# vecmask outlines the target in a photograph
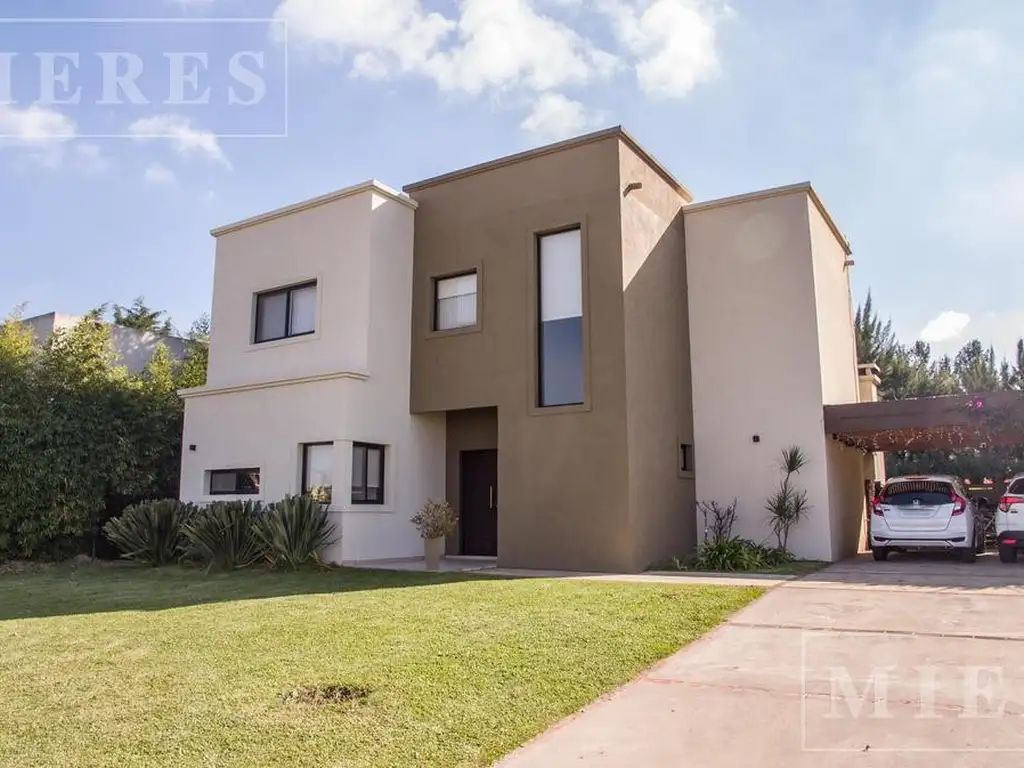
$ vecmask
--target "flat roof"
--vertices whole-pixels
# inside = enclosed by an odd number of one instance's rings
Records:
[[[413,192],[510,165],[612,138],[618,138],[626,144],[680,194],[687,203],[693,200],[693,194],[682,184],[634,138],[619,125],[611,128],[605,129],[522,152],[509,155],[430,178],[404,186],[404,192]]]
[[[848,256],[852,254],[852,248],[847,238],[839,228],[834,219],[809,181],[765,189],[687,205],[684,209],[684,213],[693,213],[715,208],[745,203],[769,198],[797,193],[803,193],[809,196]]]
[[[374,179],[370,180],[313,198],[276,209],[214,229],[211,234],[217,237],[301,211],[327,204],[344,198],[368,192],[374,192],[400,203],[414,210],[418,207],[417,203],[407,196]]]

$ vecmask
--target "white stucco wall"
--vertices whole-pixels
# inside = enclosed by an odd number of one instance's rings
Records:
[[[764,502],[781,480],[780,461],[784,448],[799,444],[810,462],[798,477],[800,487],[807,489],[811,513],[791,534],[789,548],[800,557],[831,560],[834,554],[823,414],[823,380],[818,332],[807,189],[799,188],[783,193],[685,208],[687,279],[692,370],[697,500],[727,502],[737,499],[739,515],[734,533],[759,541],[772,541]]]
[[[301,489],[301,444],[334,442],[332,515],[342,540],[326,554],[334,562],[422,556],[423,545],[409,519],[428,498],[444,498],[445,424],[443,415],[413,416],[409,415],[409,381],[414,209],[371,188],[338,199],[222,235],[218,238],[209,383],[203,390],[187,393],[181,497],[202,502],[226,497],[209,497],[206,474],[210,469],[260,467],[262,500],[269,503]],[[308,337],[260,345],[252,345],[253,297],[256,292],[313,279],[318,280],[318,332]],[[385,505],[351,505],[350,484],[353,441],[386,445]]]

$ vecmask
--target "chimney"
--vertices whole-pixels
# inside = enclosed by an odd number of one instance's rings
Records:
[[[880,370],[876,364],[872,363],[858,365],[859,402],[876,402],[880,399],[879,394],[879,387],[881,383]]]

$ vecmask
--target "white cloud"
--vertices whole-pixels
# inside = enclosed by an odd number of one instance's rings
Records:
[[[74,167],[86,174],[97,175],[105,173],[112,167],[112,163],[103,153],[100,147],[92,143],[79,141],[74,144],[72,154]]]
[[[727,14],[723,7],[701,0],[601,0],[600,7],[611,19],[615,33],[629,52],[636,56],[635,67],[640,88],[648,95],[667,98],[684,98],[698,85],[719,76],[720,66],[716,46],[716,24]]]
[[[183,156],[195,154],[202,155],[230,169],[232,166],[222,149],[214,132],[194,128],[189,118],[175,114],[166,114],[141,119],[131,124],[128,130],[131,135],[141,140],[152,139],[164,139],[170,142],[176,151]]]
[[[47,146],[74,138],[78,132],[74,121],[59,111],[38,105],[21,108],[0,103],[0,141],[15,143],[30,146]]]
[[[212,190],[208,190],[201,194],[199,200],[203,205],[209,205],[215,202],[217,198],[216,192]]]
[[[147,167],[144,174],[144,180],[146,184],[154,186],[173,186],[177,184],[177,179],[172,171],[160,163],[154,163]]]
[[[601,116],[589,113],[583,104],[558,93],[546,93],[538,97],[531,112],[521,123],[521,127],[541,140],[552,141],[563,139],[585,132],[597,126],[601,120]]]
[[[592,4],[573,0],[459,0],[450,14],[428,11],[421,0],[282,0],[274,16],[287,21],[289,42],[330,63],[349,63],[349,76],[380,80],[402,75],[426,78],[443,92],[498,96],[508,93],[540,99],[523,123],[527,128],[542,120],[537,110],[554,110],[556,102],[553,91],[590,86],[633,66],[641,88],[650,95],[682,99],[699,84],[713,79],[721,69],[716,51],[716,26],[725,15],[721,0],[597,0]],[[594,20],[611,26],[620,51],[610,50],[593,35]],[[582,20],[583,11],[596,9],[600,14]],[[579,15],[582,23],[570,25],[564,18]]]
[[[928,343],[936,343],[947,342],[960,336],[969,324],[971,319],[968,314],[954,311],[945,311],[927,323],[920,333],[920,339]]]

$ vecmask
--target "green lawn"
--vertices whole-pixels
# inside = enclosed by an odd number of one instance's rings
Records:
[[[190,570],[87,566],[0,577],[0,766],[387,766],[484,766],[703,633],[760,594],[760,589],[551,580],[507,580],[346,570],[296,573],[245,572],[208,576]],[[337,683],[367,686],[372,692],[365,701],[316,706],[282,702],[282,695],[297,686]]]

